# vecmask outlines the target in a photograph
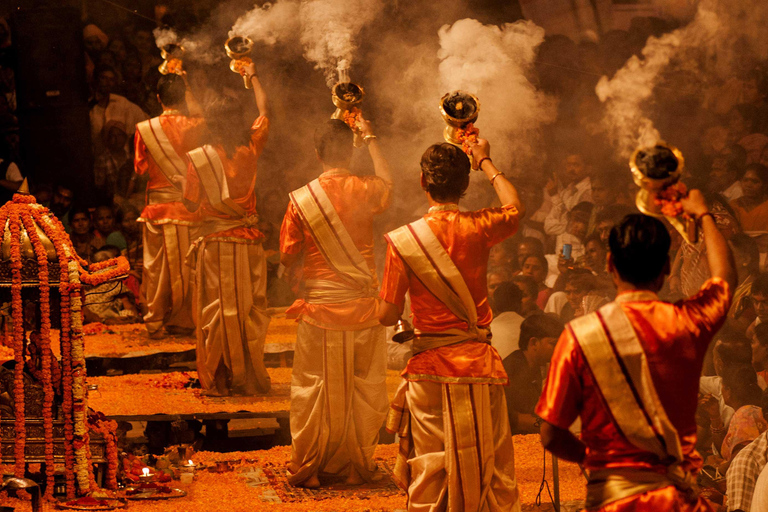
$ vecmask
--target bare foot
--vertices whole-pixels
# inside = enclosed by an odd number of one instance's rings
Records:
[[[356,469],[352,468],[348,477],[345,481],[346,485],[360,485],[364,483],[364,480]]]
[[[297,485],[297,487],[301,487],[313,489],[321,487],[320,486],[320,482],[317,476],[318,475],[314,475],[309,478],[300,484]]]

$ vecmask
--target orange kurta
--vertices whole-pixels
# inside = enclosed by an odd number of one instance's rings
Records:
[[[353,242],[367,263],[372,275],[376,277],[374,252],[373,218],[387,209],[391,201],[391,184],[376,176],[360,177],[352,175],[346,169],[332,169],[320,175],[319,182],[332,204]],[[366,297],[335,304],[311,304],[300,298],[287,310],[288,315],[324,329],[337,330],[355,330],[377,326],[377,297]],[[303,280],[326,280],[345,285],[344,281],[326,262],[292,202],[288,207],[282,224],[280,236],[280,251],[285,254],[297,254],[304,251]]]
[[[158,117],[164,132],[179,156],[186,160],[186,153],[203,144],[207,130],[206,125],[202,117],[190,117],[179,114],[165,115]],[[151,156],[138,130],[135,136],[135,172],[140,175],[148,175],[147,194],[152,190],[160,190],[165,189],[176,190]],[[169,221],[184,224],[192,224],[198,221],[197,215],[191,212],[179,201],[157,204],[150,204],[147,200],[147,204],[141,214],[141,220],[161,223]]]
[[[462,275],[474,300],[477,311],[478,326],[488,328],[492,319],[492,311],[488,302],[486,277],[488,257],[491,247],[515,233],[518,226],[518,210],[511,205],[498,208],[490,208],[472,212],[460,212],[456,209],[432,208],[424,217],[432,230]],[[470,341],[424,351],[412,357],[402,375],[411,380],[428,380],[436,382],[455,382],[456,377],[467,382],[484,382],[507,383],[507,377],[498,353],[490,344]],[[406,292],[410,293],[414,328],[426,333],[443,331],[454,328],[466,330],[470,327],[428,290],[408,267],[390,243],[387,254],[384,280],[380,296],[382,300],[402,308]]]
[[[257,215],[255,188],[257,173],[257,161],[263,150],[267,140],[270,126],[268,118],[261,116],[252,123],[249,146],[238,146],[230,157],[219,144],[214,147],[222,162],[231,199],[245,210],[247,216],[253,216]],[[241,218],[232,217],[214,208],[210,203],[206,195],[194,166],[190,162],[184,194],[184,198],[199,205],[196,213],[203,222],[207,219],[236,220]],[[213,232],[218,237],[227,237],[240,238],[248,240],[261,240],[264,236],[259,230],[253,227],[240,226],[235,228]]]
[[[671,304],[659,301],[655,294],[648,292],[633,292],[629,295],[622,295],[621,308],[628,316],[646,355],[654,387],[667,414],[679,435],[684,458],[681,468],[696,474],[702,465],[701,456],[695,451],[696,433],[695,415],[701,370],[709,342],[725,320],[730,304],[729,286],[722,279],[714,278],[707,281],[696,295],[679,303]],[[552,425],[566,429],[580,416],[582,421],[581,439],[587,447],[584,465],[590,471],[621,468],[652,471],[665,474],[668,466],[655,455],[631,444],[620,431],[612,417],[576,339],[568,327],[562,335],[555,350],[544,390],[536,409],[536,414]],[[683,505],[681,495],[673,488],[668,487],[611,503],[602,509],[607,511],[676,509],[673,504]],[[696,510],[703,506],[701,502],[679,510]]]
[[[754,231],[768,231],[768,201],[766,201],[751,210],[747,210],[742,205],[741,198],[733,201],[730,204],[743,230],[747,232]]]

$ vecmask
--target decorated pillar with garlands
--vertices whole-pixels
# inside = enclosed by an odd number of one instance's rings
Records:
[[[28,462],[42,462],[45,468],[46,497],[52,498],[56,465],[64,467],[67,497],[90,493],[98,488],[94,477],[92,446],[99,450],[98,458],[107,462],[106,488],[116,489],[117,468],[116,423],[87,408],[86,364],[82,328],[84,287],[98,285],[125,277],[129,270],[127,259],[120,257],[92,265],[78,256],[61,222],[30,195],[25,181],[11,201],[0,207],[0,225],[3,235],[0,251],[0,299],[6,312],[3,342],[13,350],[14,359],[0,368],[0,453],[4,462],[14,461],[16,477],[24,477]],[[58,327],[59,358],[55,356],[56,328]],[[9,433],[13,438],[12,451],[8,442]]]

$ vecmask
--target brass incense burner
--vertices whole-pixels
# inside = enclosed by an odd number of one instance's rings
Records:
[[[162,75],[174,74],[183,75],[183,58],[185,51],[184,47],[179,44],[172,43],[165,45],[161,48],[161,56],[163,60],[158,69]]]
[[[477,120],[480,108],[479,100],[473,94],[463,91],[458,90],[446,94],[441,98],[439,106],[442,118],[447,125],[444,130],[443,135],[446,142],[462,147],[459,131]]]
[[[392,338],[393,341],[400,344],[404,343],[413,339],[415,334],[413,328],[407,320],[401,319],[395,324],[395,331]]]
[[[352,82],[338,82],[332,89],[332,103],[337,107],[335,112],[331,115],[331,119],[336,119],[344,121],[347,114],[355,108],[359,108],[365,94],[362,87]],[[361,147],[365,144],[362,135],[355,129],[354,142],[354,147]]]
[[[642,213],[659,218],[664,218],[678,231],[685,241],[691,244],[696,243],[698,238],[696,220],[684,215],[672,216],[664,215],[656,199],[659,193],[665,189],[678,183],[681,177],[684,166],[684,159],[682,153],[675,147],[659,141],[655,146],[650,147],[638,148],[632,155],[629,163],[634,181],[640,188],[636,196],[636,206]]]
[[[225,50],[227,55],[231,60],[230,65],[230,69],[234,72],[242,75],[242,70],[247,66],[253,62],[250,56],[253,48],[254,43],[250,38],[243,36],[235,36],[228,39],[225,43]],[[244,85],[246,89],[251,89],[252,86],[248,76],[243,75]]]

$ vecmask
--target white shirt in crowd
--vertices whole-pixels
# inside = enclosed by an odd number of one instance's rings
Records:
[[[743,197],[743,191],[740,180],[736,180],[735,182],[724,191],[722,192],[722,196],[726,198],[729,203],[738,198]]]
[[[756,482],[750,510],[749,512],[768,512],[768,466],[765,466],[761,472]]]
[[[551,196],[552,207],[547,217],[544,222],[544,230],[549,235],[557,235],[565,233],[568,221],[567,214],[578,204],[585,201],[592,202],[591,187],[591,182],[589,177],[588,177],[575,184],[570,184],[555,195]]]
[[[508,311],[495,316],[491,323],[490,328],[493,335],[491,339],[492,345],[498,352],[502,360],[519,348],[520,327],[524,319],[521,315],[512,311]]]

